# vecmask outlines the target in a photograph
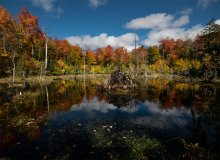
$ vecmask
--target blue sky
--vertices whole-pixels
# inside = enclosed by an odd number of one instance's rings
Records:
[[[85,49],[94,49],[98,47],[104,47],[109,44],[115,47],[118,46],[123,46],[130,50],[134,47],[134,41],[135,33],[137,34],[138,44],[147,46],[155,44],[162,38],[171,37],[176,38],[193,38],[211,18],[217,19],[216,23],[220,23],[220,0],[0,0],[0,5],[6,8],[15,16],[19,13],[20,9],[25,6],[29,9],[31,13],[38,16],[40,21],[40,25],[46,27],[50,36],[53,37],[57,37],[62,39],[66,38],[72,44],[78,44]]]

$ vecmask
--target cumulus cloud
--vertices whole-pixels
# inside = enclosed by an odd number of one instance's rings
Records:
[[[144,17],[134,19],[129,22],[126,23],[125,26],[128,29],[157,29],[159,30],[164,29],[170,27],[180,27],[185,25],[189,23],[189,15],[188,15],[190,11],[185,10],[183,15],[181,15],[179,19],[175,19],[175,16],[170,14],[162,13],[151,14]]]
[[[59,17],[62,12],[62,9],[59,7],[55,7],[54,3],[55,3],[56,0],[31,0],[31,2],[34,6],[38,7],[42,7],[46,12],[53,12],[58,14],[57,18],[58,17]]]
[[[215,25],[216,24],[220,25],[220,19],[219,19],[215,21]]]
[[[219,1],[220,0],[198,0],[198,6],[205,8],[206,8],[212,4],[213,3],[215,3]]]
[[[185,25],[189,23],[189,16],[185,15],[182,16],[178,19],[174,21],[171,27],[180,27]]]
[[[107,0],[89,0],[89,5],[94,8],[98,8],[97,7],[105,5]]]
[[[150,29],[154,28],[158,29],[162,29],[167,27],[170,26],[174,18],[172,15],[168,15],[165,13],[159,13],[155,14],[151,14],[144,17],[134,19],[124,25],[128,29]]]
[[[102,34],[93,37],[89,35],[77,36],[73,36],[65,38],[72,44],[75,45],[77,44],[84,49],[89,49],[94,50],[98,48],[103,48],[107,46],[107,45],[111,45],[113,47],[123,46],[124,47],[129,51],[133,49],[134,47],[135,34],[133,33],[127,33],[120,36],[108,36],[106,33],[102,33]],[[137,41],[139,39],[138,35],[137,37]]]
[[[137,41],[142,45],[149,46],[153,45],[157,45],[160,40],[166,38],[170,38],[179,39],[177,38],[186,39],[193,39],[204,27],[200,24],[195,25],[189,28],[184,27],[190,22],[190,14],[193,10],[189,8],[181,11],[177,14],[156,13],[148,15],[147,16],[134,19],[128,22],[124,25],[127,29],[146,30],[146,34],[145,38],[140,39],[137,35]],[[111,36],[104,33],[101,34],[93,37],[89,35],[75,36],[65,38],[73,45],[77,44],[84,49],[90,49],[94,50],[98,48],[102,48],[108,45],[115,47],[121,46],[125,47],[130,52],[134,47],[135,33],[127,33],[123,35],[117,36]],[[217,20],[216,23],[220,23],[220,20]]]
[[[152,30],[149,32],[147,37],[142,43],[147,46],[156,45],[157,45],[160,40],[166,38],[170,38],[179,39],[177,38],[186,39],[191,39],[195,38],[196,35],[199,34],[203,27],[199,24],[200,25],[196,25],[188,29],[182,28],[166,28],[162,30]]]
[[[184,10],[180,12],[179,17],[177,17],[171,14],[161,13],[157,13],[148,15],[144,17],[134,19],[126,23],[125,26],[128,29],[136,29],[136,30],[140,29],[144,29],[148,30],[147,38],[141,42],[142,44],[147,46],[154,45],[158,44],[158,43],[161,39],[169,37],[172,38],[176,39],[180,38],[182,39],[191,38],[191,39],[195,37],[201,31],[202,27],[200,24],[187,29],[184,26],[188,24],[190,20],[189,16],[192,11],[193,10],[189,8]]]

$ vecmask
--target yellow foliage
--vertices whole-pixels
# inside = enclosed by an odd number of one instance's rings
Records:
[[[181,91],[188,89],[194,89],[192,90],[196,91],[200,89],[200,85],[199,84],[195,84],[183,83],[177,83],[176,85],[176,89],[180,90]]]
[[[192,61],[188,60],[184,60],[181,58],[182,59],[178,59],[176,62],[176,64],[174,68],[175,71],[179,71],[181,72],[186,70],[189,69],[193,68],[193,67],[198,70],[198,69],[202,68],[200,67],[202,66],[200,61],[196,60],[190,60]]]
[[[177,83],[176,85],[176,89],[180,90],[181,91],[189,88],[189,84],[185,83]]]
[[[55,71],[57,71],[57,72],[62,74],[67,73],[71,73],[73,70],[73,66],[68,65],[65,61],[60,59],[61,60],[58,60],[56,65],[55,66]]]
[[[167,64],[166,61],[159,59],[161,60],[158,60],[153,64],[148,67],[149,69],[157,72],[171,73],[171,70]]]
[[[65,62],[64,61],[60,59],[60,60],[57,61],[57,66],[61,68],[63,68],[65,66]]]
[[[190,63],[192,63],[193,66],[194,64],[194,66],[197,70],[201,68],[202,65],[200,61],[196,60],[194,60]]]
[[[188,60],[184,60],[181,58],[182,59],[178,59],[176,62],[176,64],[174,68],[175,71],[184,71],[188,68],[190,68],[190,62]]]

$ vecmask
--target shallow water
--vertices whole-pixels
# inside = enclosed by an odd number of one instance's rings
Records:
[[[13,159],[123,159],[188,159],[192,158],[199,159],[219,159],[220,153],[219,135],[220,131],[220,86],[215,85],[176,83],[170,81],[152,80],[146,81],[144,87],[131,93],[108,93],[104,91],[92,81],[71,80],[73,81],[55,81],[49,85],[27,85],[15,88],[10,88],[6,85],[0,85],[0,158]]]

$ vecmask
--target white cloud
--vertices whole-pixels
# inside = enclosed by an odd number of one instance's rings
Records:
[[[31,0],[32,4],[37,7],[41,7],[47,12],[53,12],[58,14],[57,18],[58,17],[59,17],[62,12],[62,9],[59,7],[55,7],[55,6],[54,4],[56,0]]]
[[[180,13],[184,15],[188,15],[192,13],[192,9],[191,8],[187,8],[187,9],[182,10]]]
[[[128,29],[150,29],[154,28],[159,29],[165,28],[171,25],[172,22],[174,18],[172,15],[168,15],[165,13],[159,13],[155,14],[151,14],[147,16],[139,18],[134,19],[124,25]]]
[[[198,0],[198,6],[205,8],[206,8],[212,4],[213,3],[215,3],[219,1],[220,0]]]
[[[94,8],[97,8],[98,7],[106,4],[106,0],[89,0],[89,5]]]
[[[187,15],[191,12],[188,10],[189,11],[185,11],[187,10],[183,11],[181,16],[179,19],[175,19],[174,15],[170,15],[165,13],[161,13],[151,14],[144,17],[134,19],[124,25],[128,29],[157,29],[159,30],[170,27],[180,27],[185,25],[189,23],[189,15]]]
[[[54,3],[53,5],[54,1],[55,0],[31,0],[31,1],[33,5],[38,7],[42,7],[45,11],[50,12],[54,9]]]
[[[189,16],[185,15],[182,16],[178,19],[173,22],[172,27],[180,27],[185,25],[189,23]]]
[[[203,27],[200,23],[189,28],[184,27],[190,22],[189,14],[192,12],[192,9],[186,9],[175,15],[163,13],[157,13],[148,15],[144,17],[134,19],[125,24],[125,27],[129,29],[145,29],[147,33],[146,39],[139,40],[139,37],[137,37],[138,43],[146,46],[157,45],[160,40],[164,38],[170,38],[179,39],[177,38],[186,39],[192,39],[198,34],[199,34]],[[114,47],[121,46],[125,47],[127,50],[131,51],[134,47],[135,33],[127,33],[123,35],[119,36],[110,36],[105,33],[93,37],[89,35],[67,37],[66,39],[73,45],[77,44],[84,49],[90,49],[94,50],[98,48],[102,48],[110,45]],[[215,22],[220,23],[220,19]],[[179,17],[176,16],[179,15]]]
[[[147,38],[141,43],[144,45],[149,46],[153,45],[157,45],[160,40],[165,38],[169,38],[180,39],[178,38],[185,39],[191,39],[195,38],[196,35],[199,34],[203,27],[200,25],[196,25],[188,29],[182,28],[166,28],[162,30],[151,30],[148,34]]]
[[[184,10],[180,12],[180,16],[178,17],[171,14],[161,13],[151,14],[144,17],[134,19],[129,22],[125,24],[125,27],[129,29],[144,29],[149,30],[148,33],[147,38],[141,42],[144,45],[149,46],[153,45],[157,45],[160,40],[164,38],[172,38],[176,39],[180,38],[183,39],[190,38],[192,39],[201,31],[202,27],[201,25],[196,25],[190,28],[186,29],[184,26],[188,24],[190,22],[189,15],[192,11],[193,10],[189,8]]]
[[[84,49],[89,49],[94,50],[98,48],[103,48],[107,46],[107,45],[111,45],[113,47],[123,46],[124,47],[129,51],[133,49],[134,47],[135,34],[133,33],[127,33],[120,36],[109,36],[105,33],[103,33],[101,34],[93,37],[89,35],[77,36],[73,36],[65,38],[72,44],[75,45],[77,44]],[[137,40],[139,39],[137,36]]]
[[[215,25],[216,24],[220,25],[220,19],[219,19],[215,21]]]

